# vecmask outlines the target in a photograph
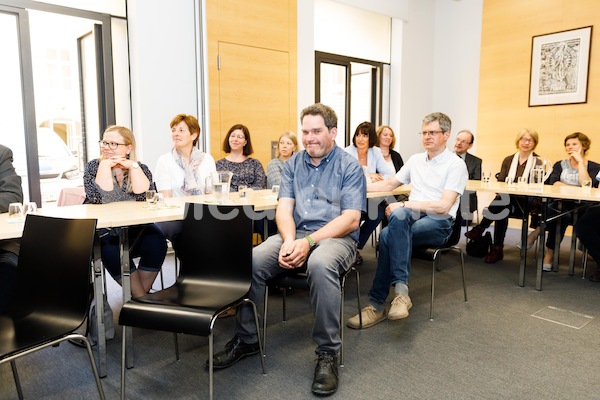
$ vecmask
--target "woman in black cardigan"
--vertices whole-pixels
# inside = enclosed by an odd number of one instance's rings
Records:
[[[377,136],[377,140],[376,144],[381,150],[385,160],[388,164],[392,165],[395,171],[398,172],[403,165],[404,164],[401,155],[393,149],[395,145],[396,139],[392,128],[388,126],[382,125],[376,130]]]

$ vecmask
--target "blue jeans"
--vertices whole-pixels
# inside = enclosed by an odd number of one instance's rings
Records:
[[[388,226],[381,231],[379,243],[379,256],[376,274],[369,295],[371,304],[377,307],[382,308],[389,293],[390,286],[400,282],[408,285],[410,271],[410,262],[413,247],[428,245],[441,245],[446,243],[452,231],[453,220],[447,216],[443,220],[441,216],[429,216],[424,213],[414,213],[411,209],[398,208],[390,214]]]
[[[354,262],[356,244],[354,240],[347,236],[342,238],[332,238],[321,240],[311,253],[307,262],[307,271],[311,304],[314,316],[314,323],[312,336],[317,345],[317,352],[338,353],[341,343],[339,334],[340,326],[340,298],[341,292],[339,276],[341,272],[347,270]],[[253,273],[249,297],[259,308],[262,303],[266,282],[270,278],[287,270],[279,267],[278,258],[279,250],[283,242],[281,235],[277,234],[270,237],[264,242],[253,249],[252,266]],[[246,304],[239,308],[236,318],[236,333],[246,343],[256,343],[258,339],[254,319],[250,305]],[[302,238],[311,232],[298,230],[295,238]]]

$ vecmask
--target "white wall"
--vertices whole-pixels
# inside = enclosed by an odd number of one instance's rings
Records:
[[[174,116],[180,113],[192,114],[198,117],[196,72],[199,67],[196,61],[194,0],[181,0],[171,1],[167,4],[159,0],[127,0],[127,9],[130,50],[132,116],[132,129],[138,141],[138,156],[153,170],[160,155],[169,151],[172,146],[169,123]]]
[[[459,1],[439,0],[436,2],[435,19],[435,46],[434,51],[435,63],[433,79],[433,107],[448,114],[452,118],[452,140],[461,129],[468,129],[476,135],[478,100],[478,92],[483,0],[463,0]],[[476,153],[477,139],[471,151]],[[454,140],[450,141],[449,148],[453,148]]]
[[[391,19],[384,15],[363,10],[327,0],[315,0],[314,21],[315,38],[314,43],[314,50],[324,52],[386,63],[390,63],[390,41]]]
[[[391,39],[381,37],[382,41],[390,41],[390,58],[391,62],[389,123],[398,136],[397,147],[404,159],[415,153],[423,151],[420,138],[417,134],[421,127],[421,120],[425,115],[435,111],[446,112],[453,121],[453,134],[464,127],[475,127],[477,119],[477,99],[479,75],[479,53],[481,30],[482,0],[335,0],[335,2],[354,7],[352,11],[353,19],[362,12],[366,19],[374,12],[391,18]],[[311,53],[309,41],[313,41],[312,52],[317,48],[310,24],[305,23],[316,1],[322,2],[327,0],[298,0],[298,52],[298,105],[300,109],[314,101],[314,75],[306,72],[314,70],[314,57]],[[355,45],[353,57],[369,59],[369,51]],[[329,15],[324,20],[344,20],[338,15]],[[320,27],[314,27],[314,32],[320,32]],[[331,51],[338,54],[347,55],[338,51]],[[320,22],[317,17],[313,23]]]

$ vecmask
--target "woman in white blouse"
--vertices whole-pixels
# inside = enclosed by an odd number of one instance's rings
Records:
[[[205,190],[205,181],[216,169],[214,158],[210,154],[200,151],[196,146],[199,139],[200,131],[198,120],[193,115],[179,114],[174,117],[170,123],[173,146],[171,151],[159,157],[155,171],[155,178],[156,190],[166,197],[174,197],[203,194]],[[177,236],[181,233],[181,221],[172,221],[158,224],[176,249]]]
[[[374,125],[370,122],[365,121],[357,126],[353,139],[353,144],[345,148],[346,152],[354,156],[367,171],[368,175],[367,184],[390,178],[395,175],[394,169],[385,161],[380,148],[376,147],[377,137]],[[360,232],[358,245],[358,249],[362,249],[370,236],[382,220],[385,215],[385,208],[381,203],[378,209],[378,216],[372,220],[366,215],[362,217],[363,222],[360,228]],[[358,250],[356,253],[356,265],[362,264],[362,258]]]

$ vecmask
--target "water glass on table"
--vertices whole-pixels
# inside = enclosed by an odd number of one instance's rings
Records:
[[[488,184],[491,182],[491,172],[482,172],[482,179],[481,179],[483,183]]]
[[[146,201],[148,208],[153,209],[157,201],[157,193],[155,190],[149,189],[151,190],[146,191]]]
[[[240,200],[246,200],[248,197],[248,186],[243,184],[238,186],[238,192]]]
[[[14,203],[10,203],[8,209],[8,222],[22,222],[24,219],[23,207],[22,203],[18,203],[16,202]]]
[[[37,205],[35,202],[29,201],[31,202],[25,202],[23,206],[23,211],[24,215],[32,214],[36,214],[37,212]]]

